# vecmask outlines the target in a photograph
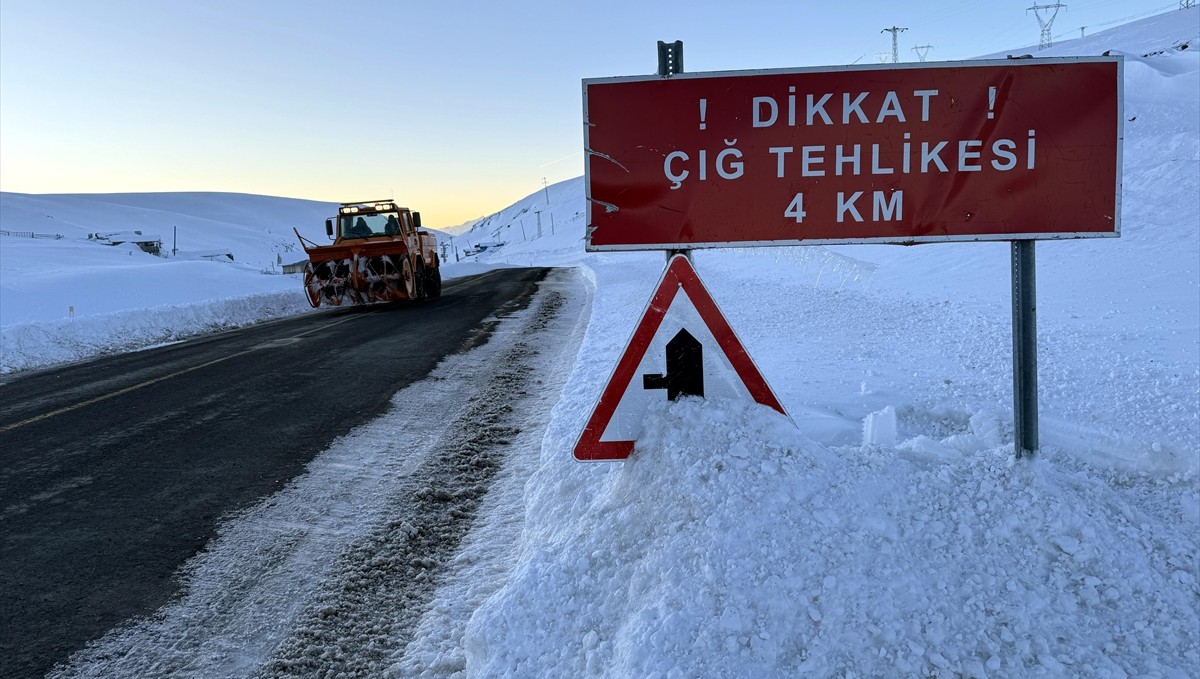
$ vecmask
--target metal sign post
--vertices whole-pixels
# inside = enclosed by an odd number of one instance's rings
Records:
[[[1019,240],[1011,242],[1012,260],[1013,359],[1014,429],[1014,446],[1017,458],[1032,456],[1038,448],[1037,352],[1035,240]]]
[[[669,43],[662,41],[657,41],[658,63],[657,75],[666,78],[679,74],[683,72],[683,41],[676,41]],[[692,257],[690,249],[665,249],[666,260],[669,262],[673,256],[677,254],[682,255],[690,261]]]

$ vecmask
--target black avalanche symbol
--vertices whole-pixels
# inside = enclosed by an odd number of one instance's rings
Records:
[[[702,356],[703,346],[686,329],[682,329],[666,344],[666,375],[658,374],[643,374],[643,388],[647,390],[666,389],[668,400],[674,401],[681,395],[704,397],[704,382]]]

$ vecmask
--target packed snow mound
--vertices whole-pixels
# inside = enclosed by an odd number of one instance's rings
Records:
[[[521,567],[506,590],[492,599],[471,623],[468,664],[476,676],[557,676],[760,677],[802,674],[816,676],[1182,676],[1200,664],[1200,620],[1196,611],[1195,486],[1179,477],[1160,479],[1105,475],[1060,455],[1018,464],[994,426],[981,426],[975,446],[943,445],[938,449],[969,451],[931,456],[918,450],[872,447],[837,452],[808,439],[785,418],[759,405],[685,398],[659,407],[633,455],[594,496],[582,502],[569,493],[532,507],[526,520],[539,524],[576,516],[577,530],[564,529],[526,547]],[[534,480],[554,484],[541,472]]]
[[[307,312],[311,309],[303,295],[293,291],[243,295],[188,304],[166,305],[117,311],[99,315],[42,322],[17,323],[0,328],[0,374],[9,373],[84,360],[102,355],[134,351],[200,335],[238,328],[269,320]]]

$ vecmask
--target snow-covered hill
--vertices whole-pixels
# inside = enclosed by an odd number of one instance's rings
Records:
[[[514,450],[508,480],[494,488],[470,538],[393,672],[401,676],[648,676],[1195,677],[1200,664],[1200,48],[1200,9],[1172,12],[1057,46],[1040,55],[1126,53],[1122,238],[1038,244],[1039,348],[1042,450],[1033,461],[1013,460],[1008,250],[1005,244],[767,248],[696,252],[696,267],[792,419],[757,406],[711,399],[660,404],[627,463],[580,465],[570,453],[663,268],[662,253],[585,254],[582,248],[585,205],[581,179],[552,185],[482,220],[454,239],[449,276],[499,266],[575,266],[578,298],[591,302],[588,325],[562,337],[573,355],[539,448]],[[138,318],[169,336],[201,329],[189,316],[198,307],[224,313],[236,300],[213,300],[175,278],[200,276],[121,252],[123,264],[62,254],[93,245],[62,240],[15,247],[0,239],[0,365],[11,371]],[[199,669],[238,640],[206,637],[205,611],[185,601],[79,658],[78,673],[103,677],[123,667],[154,668],[156,657],[181,652],[171,639],[190,634]],[[64,307],[81,288],[78,269],[89,270],[86,282],[109,281],[107,315],[8,320],[14,294]],[[0,219],[9,231],[10,205],[20,205],[25,224],[40,212],[89,232],[92,214],[70,202],[4,194]],[[212,289],[276,280],[259,291],[303,308],[297,280],[250,268]],[[173,305],[122,286],[136,271],[154,271],[160,288],[177,291]],[[328,206],[298,206],[294,217],[317,236]],[[215,207],[203,213],[209,224],[240,224]],[[292,224],[280,219],[263,224],[273,238]],[[335,556],[340,545],[323,535],[321,548]],[[893,426],[863,431],[867,418]],[[299,607],[306,591],[286,592]]]

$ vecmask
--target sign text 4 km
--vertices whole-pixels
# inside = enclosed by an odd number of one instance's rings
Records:
[[[909,243],[954,240],[1009,240],[1119,235],[1121,103],[1119,57],[960,62],[915,66],[753,71],[591,79],[583,81],[589,206],[589,250],[649,249],[861,242]]]

